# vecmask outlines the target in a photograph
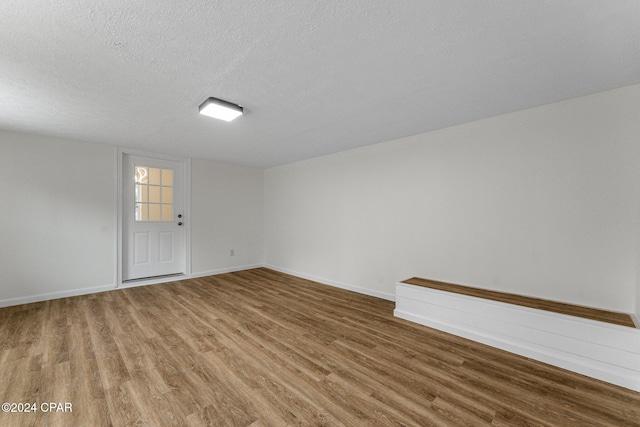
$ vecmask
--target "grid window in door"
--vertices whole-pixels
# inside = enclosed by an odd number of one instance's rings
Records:
[[[165,169],[142,166],[135,166],[135,189],[134,193],[135,209],[135,221],[173,221],[173,169]]]

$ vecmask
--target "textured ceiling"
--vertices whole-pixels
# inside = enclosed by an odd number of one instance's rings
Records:
[[[640,1],[536,0],[501,1],[341,0],[217,1],[203,0],[1,0],[0,11],[0,129],[35,133],[261,167],[276,165],[423,132],[640,82]],[[247,114],[229,123],[198,115],[198,104],[211,96],[242,104]]]

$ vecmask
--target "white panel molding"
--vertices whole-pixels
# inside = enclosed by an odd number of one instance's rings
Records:
[[[556,366],[640,392],[640,329],[627,327],[505,303],[397,282],[395,316],[401,318]]]
[[[76,289],[40,294],[31,296],[27,296],[8,299],[0,300],[0,308],[44,301],[89,294],[99,293],[116,289],[115,283],[110,285],[106,285],[88,288]]]
[[[395,297],[393,294],[385,292],[377,291],[354,285],[303,273],[269,264],[264,264],[264,267],[287,274],[309,280],[354,292],[371,296],[391,301],[395,301]]]
[[[636,327],[640,329],[640,317],[636,314],[630,314],[630,316]]]

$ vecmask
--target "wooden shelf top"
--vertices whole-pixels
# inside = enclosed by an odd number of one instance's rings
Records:
[[[636,327],[630,315],[625,313],[616,312],[580,306],[548,300],[477,288],[414,277],[402,282],[408,284],[470,296],[543,310],[619,325],[635,328]]]

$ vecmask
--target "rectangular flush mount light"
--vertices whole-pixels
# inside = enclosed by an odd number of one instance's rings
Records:
[[[239,116],[243,114],[243,109],[241,106],[222,100],[216,98],[210,97],[201,104],[199,108],[199,113],[205,115],[226,121],[231,121]]]

